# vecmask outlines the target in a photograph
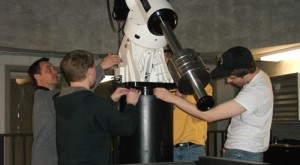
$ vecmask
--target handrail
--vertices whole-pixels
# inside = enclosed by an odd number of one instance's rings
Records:
[[[23,165],[30,164],[31,158],[31,147],[30,148],[26,147],[26,144],[31,146],[31,141],[27,139],[33,140],[33,134],[31,133],[3,133],[5,134],[0,134],[0,165],[4,165],[5,161],[5,158],[9,157],[11,161],[11,165],[21,164],[19,163],[23,161]],[[222,148],[226,138],[226,131],[224,130],[209,130],[207,133],[206,150],[206,155],[209,156],[219,156],[220,158],[220,152]],[[20,147],[22,152],[17,152],[16,147]],[[17,145],[18,141],[22,145]],[[3,152],[8,151],[8,154],[7,154]]]
[[[18,162],[23,162],[23,165],[29,164],[30,160],[27,159],[27,154],[29,154],[29,159],[31,156],[31,151],[27,151],[26,144],[28,139],[33,137],[32,133],[3,133],[5,134],[0,134],[0,165],[4,165],[5,161],[5,156],[11,156],[11,163],[12,165],[16,165],[17,163]],[[17,153],[16,147],[21,147],[22,151],[20,156],[18,151]],[[21,146],[17,145],[17,144],[20,137]],[[5,154],[6,149],[10,154]],[[5,147],[8,146],[8,148]]]
[[[209,156],[222,156],[222,155],[221,151],[225,142],[226,138],[226,130],[209,130],[207,133],[206,150],[206,155]]]

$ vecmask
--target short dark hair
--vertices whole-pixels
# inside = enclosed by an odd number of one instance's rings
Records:
[[[37,82],[35,78],[34,77],[35,74],[40,74],[41,72],[40,63],[43,62],[49,62],[49,58],[43,57],[41,58],[36,61],[30,66],[28,70],[28,74],[33,83],[37,86]]]
[[[168,53],[173,54],[172,50],[170,49],[166,49],[165,48],[164,53]]]
[[[165,58],[168,58],[169,59],[173,54],[172,50],[170,49],[166,49],[165,48],[164,53]]]
[[[256,69],[256,65],[254,61],[253,63],[252,63],[244,68],[234,69],[231,73],[232,75],[237,77],[241,77],[241,78],[250,73],[254,73]]]

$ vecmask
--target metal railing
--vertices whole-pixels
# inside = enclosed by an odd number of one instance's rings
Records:
[[[31,148],[33,137],[32,138],[32,133],[9,133],[7,134],[0,134],[0,165],[30,165],[31,157]],[[207,156],[220,156],[220,152],[223,146],[224,142],[226,138],[226,131],[216,131],[212,130],[207,133],[208,137],[206,143],[206,152]]]
[[[213,156],[220,157],[222,156],[221,151],[223,147],[224,143],[226,139],[226,130],[209,130],[207,133],[206,150],[206,155],[209,156]]]
[[[31,148],[33,137],[32,138],[32,133],[8,133],[6,134],[0,134],[0,165],[30,165],[31,153]]]

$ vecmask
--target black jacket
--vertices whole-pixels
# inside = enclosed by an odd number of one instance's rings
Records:
[[[135,130],[137,122],[137,110],[135,106],[130,104],[126,105],[123,112],[119,112],[113,103],[115,103],[110,99],[95,96],[91,91],[85,90],[81,90],[66,95],[54,97],[54,100],[56,112],[57,143],[58,157],[58,162],[60,165],[69,164],[111,164],[111,135],[128,136]]]

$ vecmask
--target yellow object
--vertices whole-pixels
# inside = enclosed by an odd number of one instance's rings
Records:
[[[205,144],[207,137],[207,122],[194,117],[181,110],[177,107],[175,107],[173,113],[173,143],[174,145],[179,143],[186,142],[190,142],[201,145],[205,145]],[[212,96],[212,89],[211,85],[208,84],[205,89],[208,95]],[[185,99],[190,102],[195,104],[196,102],[193,96],[192,95],[188,95]]]

